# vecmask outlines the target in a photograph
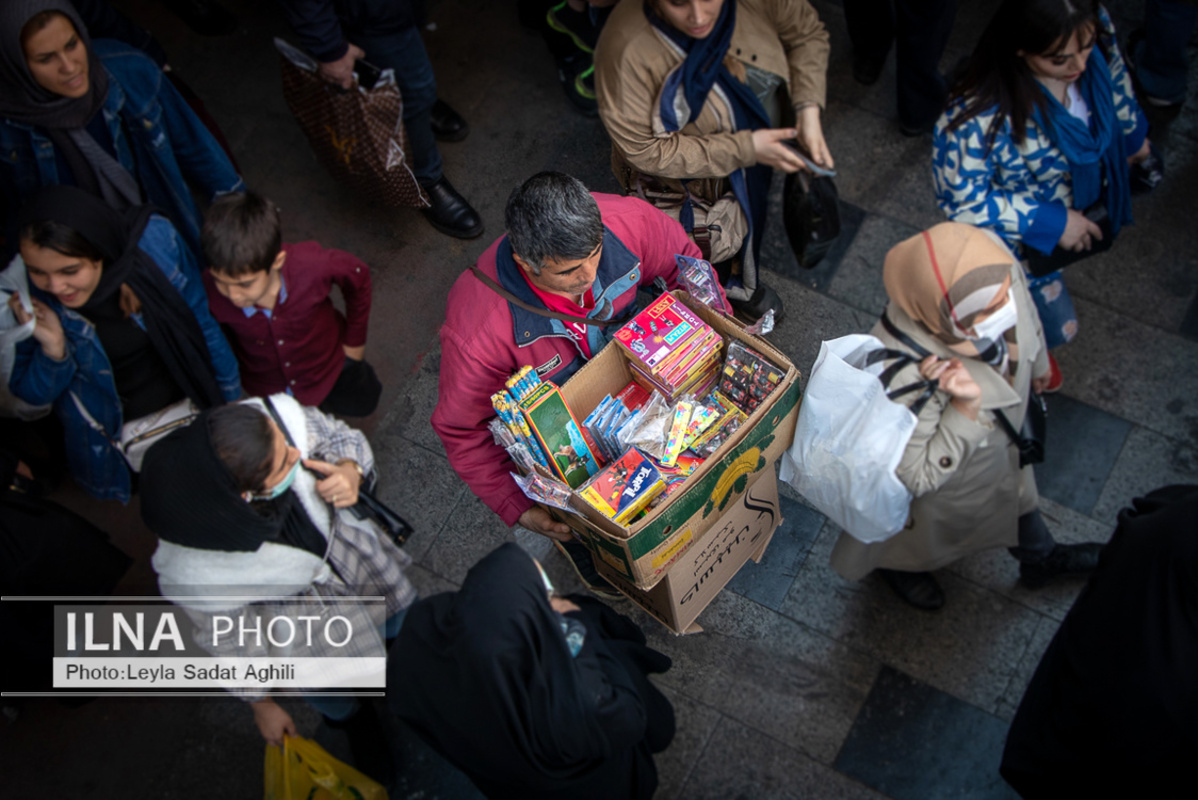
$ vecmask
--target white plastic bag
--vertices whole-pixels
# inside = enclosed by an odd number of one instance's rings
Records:
[[[8,386],[15,360],[16,343],[32,336],[36,321],[32,318],[23,325],[18,324],[14,313],[8,305],[10,295],[17,294],[26,313],[33,314],[33,309],[27,286],[26,267],[19,253],[0,274],[0,416],[13,417],[28,421],[37,419],[49,413],[51,405],[38,406],[30,404],[11,394]]]
[[[823,342],[806,387],[797,423],[795,439],[789,451],[782,455],[780,475],[812,504],[851,535],[865,543],[882,541],[899,532],[905,526],[912,494],[897,478],[896,469],[918,420],[909,408],[888,398],[887,389],[879,379],[885,363],[866,364],[871,352],[885,348],[877,338],[861,333]]]

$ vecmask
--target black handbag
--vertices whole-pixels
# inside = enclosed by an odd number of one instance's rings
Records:
[[[841,223],[837,189],[831,177],[823,176],[810,176],[802,171],[786,175],[783,200],[783,222],[789,242],[800,267],[810,269],[816,267],[838,240],[841,232]]]
[[[1062,249],[1059,245],[1051,253],[1044,255],[1027,247],[1027,269],[1035,277],[1042,277],[1088,257],[1108,250],[1113,246],[1114,238],[1110,219],[1105,205],[1101,201],[1089,207],[1084,213],[1085,217],[1099,226],[1103,239],[1092,241],[1090,250],[1076,251]]]
[[[1031,393],[1021,430],[1017,434],[1008,418],[1000,411],[995,411],[995,415],[1000,424],[1019,451],[1020,467],[1043,463],[1045,456],[1045,447],[1047,408],[1044,398],[1041,394]]]
[[[402,547],[413,532],[413,528],[393,510],[375,496],[373,492],[376,482],[376,477],[373,470],[367,475],[363,475],[361,485],[358,491],[358,503],[346,509],[358,520],[370,520],[380,527],[392,540],[396,545]],[[264,396],[263,401],[269,413],[284,436],[289,446],[296,446],[286,426],[270,398]],[[322,474],[310,470],[319,479],[325,478]]]

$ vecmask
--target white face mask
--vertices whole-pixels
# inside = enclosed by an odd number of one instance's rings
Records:
[[[1013,295],[1013,291],[1009,288],[1006,302],[994,312],[984,319],[974,324],[973,329],[975,333],[974,339],[983,339],[993,342],[999,341],[1005,332],[1016,325],[1017,319],[1017,312]]]

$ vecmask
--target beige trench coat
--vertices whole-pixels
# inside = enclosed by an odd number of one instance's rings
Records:
[[[1038,497],[1032,466],[1020,469],[1018,451],[993,415],[1000,409],[1018,432],[1024,419],[1033,377],[1048,373],[1047,352],[1040,323],[1020,264],[1012,264],[1011,276],[1017,310],[1018,361],[1012,386],[988,364],[969,358],[961,359],[982,391],[982,410],[973,422],[952,407],[948,394],[938,391],[924,407],[896,474],[914,495],[906,528],[888,540],[867,545],[842,532],[832,552],[831,565],[843,578],[858,580],[877,567],[908,571],[931,571],[981,550],[1017,545],[1017,517],[1037,509]],[[927,334],[891,301],[886,312],[893,323],[929,351],[946,358],[956,355],[943,343]],[[890,385],[897,388],[920,379],[917,363],[899,372]],[[878,323],[871,332],[889,348],[909,351]],[[903,399],[912,403],[914,395]]]
[[[645,18],[642,0],[625,0],[617,6],[606,23],[595,53],[595,82],[600,116],[613,143],[612,163],[614,175],[628,193],[634,192],[636,173],[659,178],[673,191],[681,191],[680,179],[712,179],[688,184],[691,192],[712,203],[727,190],[725,178],[738,169],[757,164],[751,130],[731,131],[731,110],[712,93],[699,116],[679,132],[654,131],[654,109],[667,76],[684,58]],[[813,7],[805,0],[738,0],[736,23],[727,57],[782,77],[794,107],[812,102],[824,107],[829,36]]]

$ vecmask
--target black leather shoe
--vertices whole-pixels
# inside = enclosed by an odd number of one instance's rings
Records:
[[[908,604],[918,609],[928,611],[938,610],[944,605],[945,596],[941,587],[930,572],[911,572],[883,569],[876,570],[897,595]]]
[[[458,113],[442,100],[438,99],[432,108],[430,114],[430,126],[437,140],[445,142],[457,142],[463,140],[469,134],[469,127],[467,123]]]
[[[779,324],[785,317],[785,313],[782,302],[775,290],[760,281],[753,295],[748,301],[730,300],[735,313],[751,322],[755,322],[761,318],[769,308],[773,308],[775,325]]]
[[[1040,589],[1057,577],[1089,575],[1096,568],[1103,545],[1098,543],[1063,544],[1058,543],[1046,557],[1038,562],[1020,561],[1020,583],[1028,589]]]
[[[484,228],[482,220],[467,200],[456,191],[444,176],[436,182],[422,187],[430,199],[431,207],[421,210],[427,220],[440,232],[460,239],[474,239],[482,233]]]

